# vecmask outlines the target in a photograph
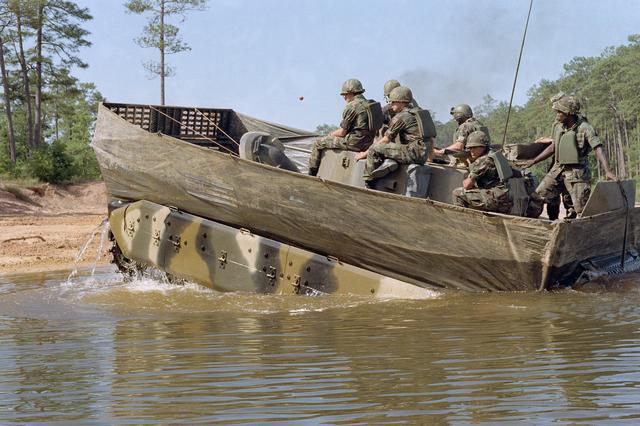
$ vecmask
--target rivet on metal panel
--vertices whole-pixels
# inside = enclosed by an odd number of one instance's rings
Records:
[[[220,257],[218,257],[219,264],[219,268],[224,269],[227,262],[227,252],[225,251],[221,251]]]
[[[291,260],[289,263],[289,266],[292,266],[293,264],[293,263]]]
[[[249,248],[248,251],[250,254],[252,252],[252,248]]]

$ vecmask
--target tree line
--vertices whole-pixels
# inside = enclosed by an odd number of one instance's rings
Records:
[[[73,70],[88,66],[82,58],[82,49],[90,47],[89,33],[84,27],[92,18],[89,10],[69,0],[0,0],[0,177],[33,178],[50,182],[62,182],[74,179],[82,180],[100,178],[100,172],[95,156],[89,145],[95,123],[98,103],[104,100],[93,83],[81,82],[72,74]],[[165,78],[175,73],[165,59],[167,55],[189,50],[189,46],[180,38],[178,26],[170,24],[169,18],[175,17],[182,21],[188,11],[204,9],[207,0],[129,0],[123,4],[127,12],[147,15],[147,22],[136,42],[142,47],[152,48],[158,53],[159,61],[147,61],[142,64],[152,75],[161,78],[160,103],[165,103]]]
[[[620,46],[607,48],[597,57],[575,57],[565,65],[561,77],[556,80],[543,80],[527,91],[528,99],[525,105],[513,107],[506,135],[507,143],[530,143],[541,136],[550,136],[551,128],[555,115],[551,108],[550,98],[560,92],[576,95],[581,103],[581,112],[598,132],[613,169],[618,177],[640,179],[640,67],[640,34],[628,36],[628,43]],[[474,114],[490,129],[493,144],[501,144],[508,110],[508,102],[498,102],[487,94],[482,104],[475,107]],[[438,144],[443,147],[450,143],[457,124],[452,121],[438,124]],[[592,170],[597,170],[597,178],[604,173],[591,155]],[[542,175],[544,165],[536,166],[538,175]]]
[[[70,1],[60,0],[2,0],[0,4],[0,76],[2,83],[2,114],[0,118],[0,133],[3,143],[0,152],[0,174],[16,177],[35,177],[42,180],[56,182],[67,180],[73,177],[95,178],[99,176],[97,164],[88,143],[95,118],[96,105],[103,98],[92,83],[81,83],[70,71],[74,67],[83,68],[87,66],[80,56],[80,49],[90,46],[83,24],[93,18],[87,10]]]

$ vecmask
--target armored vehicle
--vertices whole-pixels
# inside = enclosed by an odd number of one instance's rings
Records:
[[[325,150],[317,178],[304,174],[304,162],[284,153],[312,137],[311,133],[251,118],[231,110],[104,103],[100,105],[93,143],[110,199],[109,218],[116,262],[123,269],[152,266],[179,278],[191,280],[220,291],[246,291],[301,294],[344,293],[409,296],[434,287],[479,291],[518,291],[541,290],[583,282],[601,274],[639,268],[637,249],[640,237],[640,209],[636,208],[634,181],[598,182],[581,218],[553,221],[523,217],[526,203],[516,203],[511,215],[477,211],[451,205],[451,191],[462,184],[464,171],[444,164],[402,165],[378,181],[375,188],[366,188],[362,179],[363,161],[354,161],[352,152]]]

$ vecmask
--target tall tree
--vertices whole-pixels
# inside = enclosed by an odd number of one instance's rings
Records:
[[[81,27],[80,23],[93,19],[87,8],[81,8],[73,2],[64,0],[37,0],[34,25],[36,32],[35,57],[35,127],[34,137],[36,144],[42,143],[42,109],[43,87],[46,83],[43,77],[43,64],[53,68],[54,58],[59,60],[63,68],[74,66],[84,68],[88,66],[76,55],[80,47],[86,47],[92,44],[85,38],[90,33]],[[54,69],[48,74],[55,75]]]
[[[13,117],[11,103],[11,92],[5,58],[5,35],[8,31],[11,21],[11,16],[5,4],[0,6],[0,75],[2,82],[5,113],[7,122],[7,139],[11,163],[16,164],[16,150],[15,135],[13,123]]]
[[[190,46],[181,40],[178,26],[168,23],[167,19],[172,16],[177,16],[182,23],[188,11],[203,10],[206,6],[207,0],[129,0],[124,4],[128,12],[138,14],[150,14],[141,36],[135,40],[141,47],[159,49],[159,61],[148,61],[143,63],[144,68],[152,74],[160,77],[160,104],[165,105],[165,78],[175,74],[174,69],[167,64],[165,56],[190,50]]]
[[[31,11],[29,7],[32,4],[23,0],[11,0],[9,3],[11,9],[15,16],[16,32],[16,36],[18,47],[17,55],[20,66],[20,72],[22,80],[23,90],[23,102],[26,107],[26,132],[27,136],[26,145],[31,149],[35,147],[34,138],[33,113],[31,99],[31,83],[29,73],[29,69],[25,52],[24,41],[29,35],[24,26],[24,19],[30,15]]]

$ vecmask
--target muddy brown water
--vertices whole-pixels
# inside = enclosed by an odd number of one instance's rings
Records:
[[[238,423],[311,424],[447,424],[487,423],[580,424],[637,423],[640,418],[640,305],[640,274],[618,277],[591,287],[595,292],[566,291],[555,293],[508,294],[430,293],[420,300],[384,300],[339,296],[306,297],[216,293],[194,285],[176,286],[149,279],[126,283],[108,268],[101,268],[92,277],[87,270],[67,282],[69,271],[16,275],[0,275],[0,424],[97,424]]]

